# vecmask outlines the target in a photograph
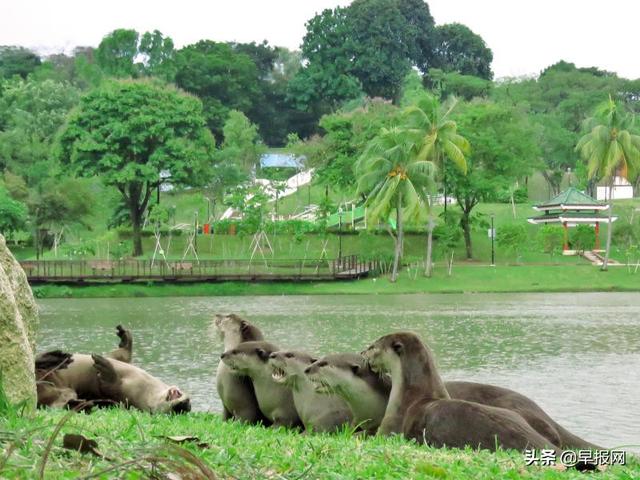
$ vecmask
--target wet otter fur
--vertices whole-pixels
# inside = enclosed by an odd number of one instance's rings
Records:
[[[328,355],[317,360],[305,369],[305,373],[310,381],[315,385],[316,392],[322,394],[335,394],[344,400],[350,408],[352,416],[352,424],[362,430],[371,434],[375,433],[384,415],[391,386],[390,382],[372,371],[362,355],[350,353]]]
[[[229,368],[224,362],[220,360],[216,373],[216,388],[223,405],[223,420],[235,419],[252,424],[260,422],[268,424],[269,422],[260,411],[252,382],[249,377],[240,375]],[[234,314],[228,315],[216,315],[214,319],[214,325],[224,343],[224,351],[231,350],[243,342],[263,340],[263,334],[256,326]]]
[[[383,433],[392,429],[387,424],[400,426],[400,431],[405,437],[436,447],[480,448],[494,450],[498,447],[506,449],[548,448],[557,449],[555,445],[537,432],[518,414],[509,410],[468,401],[451,398],[437,370],[434,358],[429,348],[413,333],[401,332],[381,337],[368,348],[364,354],[372,369],[380,373],[391,374],[392,387],[381,428]]]
[[[305,373],[305,369],[311,365],[316,360],[307,353],[295,351],[280,351],[272,353],[269,357],[269,364],[272,369],[272,377],[275,382],[286,386],[292,390],[294,404],[306,431],[327,432],[334,432],[346,424],[350,424],[352,419],[351,411],[345,401],[334,395],[326,395],[316,392],[315,384],[311,382]]]
[[[221,356],[222,361],[236,373],[250,377],[255,391],[257,401],[262,414],[276,426],[296,427],[301,425],[301,421],[296,410],[291,389],[274,381],[272,377],[272,370],[268,363],[269,357],[272,353],[279,350],[275,345],[262,341],[251,341],[242,343],[230,350],[225,351]]]

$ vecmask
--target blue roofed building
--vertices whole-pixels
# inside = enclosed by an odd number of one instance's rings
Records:
[[[307,159],[303,156],[297,156],[293,154],[285,153],[266,153],[260,156],[260,168],[294,168],[300,170],[304,169],[304,161]]]

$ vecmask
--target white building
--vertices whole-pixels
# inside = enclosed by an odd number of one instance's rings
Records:
[[[611,198],[615,200],[622,199],[629,199],[633,198],[633,186],[626,178],[619,176],[614,177],[614,181],[611,196],[609,185],[598,185],[596,195],[597,200],[602,201],[607,201]]]

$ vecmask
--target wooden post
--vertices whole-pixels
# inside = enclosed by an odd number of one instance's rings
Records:
[[[596,222],[595,225],[595,250],[600,250],[600,246],[599,229],[599,222]]]
[[[564,233],[564,238],[563,251],[567,251],[569,249],[568,242],[568,226],[567,222],[565,222],[563,223]]]

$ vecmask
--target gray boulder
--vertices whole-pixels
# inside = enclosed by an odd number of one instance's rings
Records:
[[[36,402],[36,392],[34,368],[35,335],[38,322],[38,311],[32,292],[24,272],[7,247],[4,237],[0,234],[0,372],[4,390],[12,404],[27,400],[29,406],[35,408]]]

